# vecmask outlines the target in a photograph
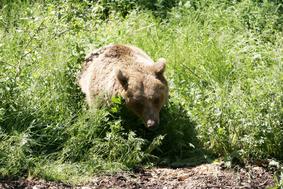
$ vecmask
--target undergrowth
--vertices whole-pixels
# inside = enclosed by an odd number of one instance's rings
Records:
[[[181,161],[188,165],[203,161],[209,161],[209,157],[235,158],[244,162],[269,158],[283,160],[283,72],[282,3],[275,1],[223,1],[146,1],[142,3],[138,1],[99,1],[100,3],[93,1],[1,1],[0,6],[0,128],[0,174],[2,178],[9,176],[37,176],[52,180],[61,180],[74,183],[85,181],[95,173],[126,170],[138,165],[167,165]],[[111,43],[133,44],[143,49],[154,59],[165,57],[168,62],[166,74],[169,83],[170,95],[169,101],[162,111],[160,127],[155,131],[148,131],[123,105],[121,98],[113,98],[112,104],[98,109],[88,109],[85,104],[84,97],[76,83],[76,77],[85,55],[93,49]]]

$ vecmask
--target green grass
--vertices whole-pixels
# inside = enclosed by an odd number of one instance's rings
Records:
[[[122,1],[116,1],[120,5],[110,4],[95,5],[86,0],[80,3],[65,2],[61,3],[49,1],[38,3],[27,1],[11,1],[0,4],[0,170],[0,177],[22,176],[41,177],[51,180],[61,180],[74,183],[85,181],[95,173],[126,170],[138,165],[149,166],[159,164],[171,165],[175,162],[185,162],[185,166],[196,162],[209,161],[206,157],[235,158],[243,162],[269,158],[283,161],[283,40],[282,5],[275,1],[258,1],[244,0],[240,2],[212,1],[183,1],[168,5],[161,3],[156,7],[149,3],[140,8],[138,4],[130,5]],[[169,102],[162,111],[160,128],[155,131],[148,131],[125,109],[121,100],[117,98],[110,107],[88,110],[83,97],[75,81],[85,54],[93,49],[111,43],[123,43],[135,45],[143,49],[155,60],[160,57],[166,58],[168,62],[166,76],[169,82],[170,94]]]

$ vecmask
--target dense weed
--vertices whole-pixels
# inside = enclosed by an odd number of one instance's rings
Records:
[[[25,1],[4,1],[0,6],[0,131],[0,176],[40,176],[48,179],[78,182],[99,171],[114,171],[131,168],[137,165],[168,164],[184,160],[188,166],[196,158],[207,161],[207,153],[219,157],[237,158],[242,161],[270,158],[282,160],[283,148],[283,71],[282,4],[276,1],[166,1],[114,1],[110,3],[106,1],[83,1],[79,3],[75,1],[54,2],[50,0],[41,2]],[[120,98],[113,98],[113,103],[99,109],[88,109],[76,82],[76,77],[84,57],[90,50],[111,43],[129,43],[142,48],[154,58],[164,57],[168,60],[167,73],[170,90],[170,100],[161,113],[161,125],[156,131],[149,131],[129,112],[125,108]]]

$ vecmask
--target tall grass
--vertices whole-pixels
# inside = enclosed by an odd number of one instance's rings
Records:
[[[0,139],[0,177],[26,175],[43,177],[49,179],[78,182],[100,171],[114,171],[131,168],[136,165],[147,165],[162,162],[167,164],[185,159],[187,164],[197,158],[202,159],[207,153],[219,157],[237,158],[242,161],[270,158],[282,160],[283,114],[283,62],[282,7],[279,3],[267,1],[260,2],[245,0],[240,2],[190,1],[176,3],[170,12],[166,12],[166,17],[161,17],[149,10],[141,10],[125,7],[126,13],[120,14],[121,10],[102,12],[98,4],[85,1],[78,3],[67,1],[63,3],[50,1],[42,2],[17,1],[7,2],[1,6],[0,21]],[[84,56],[94,48],[100,47],[110,43],[130,43],[143,49],[153,58],[165,57],[168,61],[166,75],[169,82],[170,98],[168,103],[161,113],[161,124],[159,129],[152,132],[145,129],[124,107],[120,98],[114,98],[112,105],[97,109],[88,109],[75,80]],[[116,10],[111,5],[108,10]]]

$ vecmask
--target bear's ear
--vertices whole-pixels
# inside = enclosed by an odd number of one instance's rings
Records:
[[[154,71],[156,75],[162,75],[164,73],[166,65],[166,60],[163,58],[159,58],[155,64],[154,65]]]
[[[117,78],[124,89],[127,90],[128,86],[128,77],[126,72],[124,71],[123,73],[120,69],[118,70],[117,70],[116,74]]]

